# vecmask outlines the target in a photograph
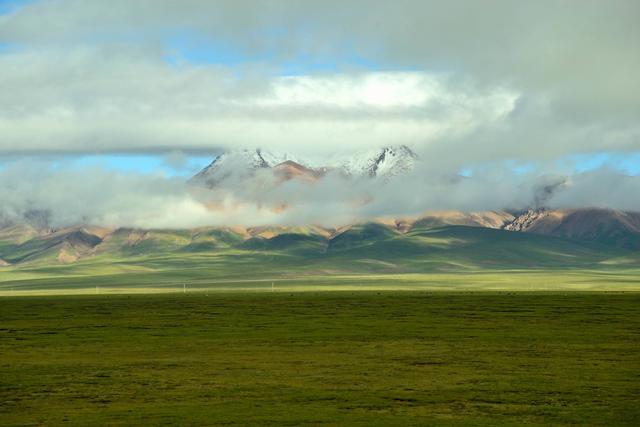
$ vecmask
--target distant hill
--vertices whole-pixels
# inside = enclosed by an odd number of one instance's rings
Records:
[[[608,209],[573,209],[551,210],[539,209],[541,210],[529,210],[516,215],[511,223],[505,225],[504,228],[508,230],[525,232],[569,238],[578,240],[595,242],[635,250],[640,249],[640,213],[634,212],[626,212]]]
[[[14,236],[13,242],[6,240],[0,246],[1,258],[8,264],[24,263],[31,261],[40,261],[45,260],[52,263],[61,263],[74,262],[81,258],[85,257],[94,253],[94,248],[103,241],[101,234],[97,229],[86,229],[82,227],[78,227],[33,235],[30,229],[23,229],[28,236],[35,236],[30,238],[16,238],[14,228],[7,234],[0,232],[0,237],[5,239],[9,236]]]
[[[180,268],[198,268],[216,262],[222,272],[234,265],[245,265],[254,275],[269,264],[286,266],[282,271],[311,269],[315,271],[386,271],[409,272],[478,268],[566,268],[602,265],[635,264],[639,258],[637,224],[639,214],[602,210],[564,210],[560,211],[530,211],[519,213],[497,212],[466,213],[456,212],[433,213],[418,217],[352,224],[337,228],[310,226],[302,227],[202,228],[190,230],[159,230],[121,229],[111,230],[94,227],[75,227],[58,230],[47,230],[24,226],[0,228],[0,268],[38,268],[63,264],[132,265],[152,267],[168,263]]]
[[[640,213],[626,212],[608,209],[589,208],[585,209],[531,209],[522,211],[460,212],[456,211],[434,212],[414,217],[378,219],[374,222],[394,228],[396,232],[405,233],[419,229],[429,229],[446,226],[468,226],[530,233],[596,243],[618,248],[640,250]],[[224,188],[228,185],[254,179],[271,179],[273,185],[294,179],[309,183],[321,180],[327,173],[338,173],[345,178],[352,177],[378,179],[390,179],[410,172],[419,160],[417,155],[407,146],[389,146],[331,159],[323,159],[322,164],[288,154],[256,149],[230,151],[219,156],[191,180],[193,184],[214,188]],[[330,247],[337,247],[353,237],[358,233],[367,233],[374,229],[361,230],[362,225],[350,224],[339,229],[347,234],[331,241]],[[325,235],[335,234],[338,230],[325,230],[320,233],[317,227],[315,232]],[[278,205],[273,209],[288,209],[287,205]],[[290,234],[290,230],[282,229],[276,232]],[[193,248],[203,248],[208,245],[196,244]],[[259,245],[259,241],[253,241],[253,245]],[[245,233],[252,234],[249,229]]]
[[[506,227],[506,225],[516,220],[515,216],[509,212],[503,211],[474,212],[468,213],[455,211],[449,211],[445,212],[436,212],[421,216],[417,219],[410,223],[410,229],[423,228],[431,228],[448,225],[463,225],[477,227],[482,227],[500,229]]]

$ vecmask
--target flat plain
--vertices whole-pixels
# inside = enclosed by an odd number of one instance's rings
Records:
[[[310,287],[307,292],[279,289],[274,292],[177,292],[118,295],[17,296],[0,298],[0,424],[5,425],[440,425],[636,425],[640,424],[640,294],[609,292],[507,292],[347,291],[319,292]]]

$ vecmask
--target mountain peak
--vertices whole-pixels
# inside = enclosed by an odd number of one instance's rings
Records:
[[[208,187],[217,187],[224,181],[234,178],[244,179],[252,177],[258,169],[267,169],[282,170],[285,166],[289,169],[303,170],[318,177],[331,170],[336,170],[348,177],[362,178],[366,177],[373,178],[382,177],[386,179],[407,173],[413,169],[418,157],[410,148],[404,145],[370,149],[354,153],[348,156],[341,156],[325,160],[302,159],[283,152],[267,151],[259,148],[234,150],[223,153],[219,156],[209,165],[192,178],[193,182],[203,184]]]
[[[347,160],[343,168],[347,171],[348,175],[356,176],[383,177],[387,178],[404,174],[409,172],[413,169],[418,158],[417,154],[408,147],[404,145],[398,146],[388,146],[362,153],[354,156]]]

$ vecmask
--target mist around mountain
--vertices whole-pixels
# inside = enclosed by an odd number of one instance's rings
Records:
[[[176,186],[171,191],[177,197],[193,194],[204,223],[199,227],[117,226],[78,221],[64,226],[55,226],[49,210],[30,209],[18,219],[0,218],[0,264],[1,268],[64,265],[114,259],[133,264],[156,258],[178,261],[191,253],[205,258],[233,254],[235,260],[252,259],[256,254],[298,257],[314,264],[340,259],[354,261],[356,266],[386,266],[399,271],[432,269],[503,267],[519,268],[599,265],[603,263],[633,263],[640,248],[640,212],[598,208],[552,209],[543,206],[567,183],[561,179],[548,179],[532,189],[530,197],[532,209],[466,211],[462,210],[428,211],[412,215],[393,215],[383,214],[413,203],[415,210],[424,204],[420,186],[403,186],[421,164],[419,156],[407,146],[390,146],[342,156],[317,159],[258,149],[231,151],[220,155],[209,165],[193,177],[185,187]],[[226,224],[208,225],[205,218],[218,213],[233,220]],[[465,177],[459,175],[441,178],[446,185],[465,184]],[[171,206],[157,205],[177,217],[182,214]],[[264,215],[258,221],[252,213]]]
[[[342,155],[336,152],[319,157],[264,150],[233,150],[219,156],[198,174],[196,169],[183,176],[170,176],[155,172],[116,171],[97,165],[69,165],[63,169],[51,162],[11,162],[0,168],[0,226],[25,223],[41,228],[61,228],[90,225],[108,228],[167,229],[190,229],[204,227],[302,226],[313,224],[330,228],[387,218],[411,218],[438,211],[476,212],[537,209],[589,208],[598,207],[627,212],[640,211],[637,198],[629,196],[640,190],[640,177],[605,168],[573,174],[544,174],[539,171],[517,172],[507,166],[486,165],[470,172],[440,161],[417,147],[390,146]]]
[[[336,156],[332,158],[319,160],[292,155],[288,153],[277,152],[260,149],[245,149],[226,152],[217,157],[213,162],[192,178],[192,183],[206,186],[212,188],[224,186],[226,182],[233,180],[248,180],[256,177],[256,172],[270,170],[277,176],[286,180],[298,178],[305,180],[315,181],[330,173],[346,178],[369,178],[388,179],[405,174],[413,170],[419,156],[406,145],[385,147],[353,153],[346,156]]]

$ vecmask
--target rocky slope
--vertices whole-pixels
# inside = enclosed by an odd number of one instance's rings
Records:
[[[503,227],[507,230],[518,231],[589,241],[631,249],[640,249],[640,213],[620,211],[616,210],[591,208],[593,209],[564,209],[554,210],[542,209],[530,210],[517,214],[512,222]]]

